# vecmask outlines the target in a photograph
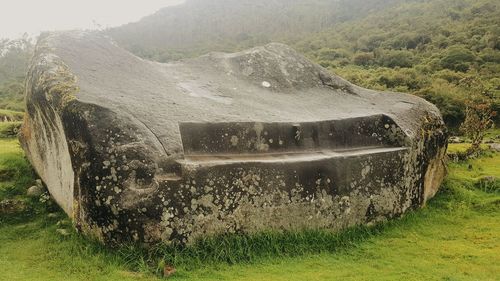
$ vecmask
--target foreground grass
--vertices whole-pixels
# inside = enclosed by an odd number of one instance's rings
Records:
[[[18,133],[22,123],[21,121],[9,122],[1,122],[0,120],[0,138],[11,138],[17,135],[17,133]]]
[[[448,150],[447,151],[449,154],[464,153],[468,150],[467,149],[471,147],[470,143],[458,143],[454,144],[449,144]],[[486,144],[481,144],[480,147],[481,149],[486,150],[488,149],[488,145]]]
[[[22,121],[24,114],[23,112],[8,110],[4,109],[0,109],[0,122],[3,121],[5,120],[3,119],[7,119],[10,121]]]
[[[147,252],[133,247],[111,250],[83,238],[73,232],[67,237],[56,233],[57,228],[71,229],[64,215],[54,206],[27,199],[23,195],[26,187],[33,183],[33,176],[15,140],[0,139],[0,172],[5,174],[0,185],[0,199],[15,198],[28,201],[30,208],[9,218],[0,219],[0,280],[159,280],[154,269],[165,260],[176,265],[178,271],[172,280],[402,280],[500,280],[500,196],[493,182],[487,190],[476,187],[484,176],[500,176],[500,155],[490,152],[478,159],[464,163],[450,163],[450,175],[435,199],[425,208],[408,214],[401,219],[376,227],[354,229],[339,235],[322,232],[312,232],[281,234],[269,233],[251,237],[221,237],[200,242],[197,246],[188,249],[158,248],[153,252]]]
[[[0,138],[0,200],[6,198],[12,198],[16,197],[24,199],[23,196],[27,187],[34,183],[34,175],[30,166],[27,161],[23,157],[24,153],[22,151],[17,140],[15,139],[4,139]]]

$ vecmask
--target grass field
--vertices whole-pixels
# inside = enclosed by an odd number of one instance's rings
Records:
[[[0,138],[7,138],[15,136],[18,133],[22,123],[21,121],[17,121],[13,122],[0,122]]]
[[[409,213],[402,218],[376,227],[353,229],[338,235],[324,232],[290,233],[286,234],[266,233],[252,237],[221,237],[204,241],[189,249],[158,249],[154,252],[149,252],[133,247],[126,247],[119,249],[107,249],[82,237],[73,231],[65,215],[53,205],[24,197],[26,188],[34,183],[34,177],[15,139],[0,139],[0,200],[15,199],[25,203],[26,208],[12,214],[0,214],[0,280],[159,280],[156,268],[162,266],[164,260],[175,265],[178,271],[170,280],[500,280],[500,190],[497,185],[500,174],[500,154],[487,151],[480,159],[449,164],[449,176],[438,194],[425,208]],[[486,184],[479,184],[485,176],[494,176],[498,179]],[[71,235],[63,236],[57,233],[56,229],[68,229]]]
[[[20,121],[23,119],[24,113],[22,112],[15,111],[3,109],[0,109],[0,120],[3,121],[5,120],[3,119],[8,119],[8,121]]]

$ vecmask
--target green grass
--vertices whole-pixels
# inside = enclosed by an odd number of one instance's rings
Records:
[[[448,144],[448,148],[447,153],[449,154],[464,153],[468,150],[467,149],[471,147],[471,144],[469,143],[451,143],[453,144]],[[488,145],[486,144],[481,144],[480,148],[485,150],[488,149]]]
[[[10,121],[19,121],[23,120],[24,113],[22,112],[15,111],[3,109],[0,109],[0,122],[4,121],[5,118],[9,119],[7,120]]]
[[[17,136],[18,133],[22,124],[22,122],[20,121],[16,121],[14,122],[0,122],[0,138],[9,138]]]
[[[72,229],[65,216],[56,206],[25,198],[25,189],[33,183],[33,175],[16,141],[12,139],[0,139],[0,174],[4,173],[0,188],[0,199],[15,198],[26,201],[31,208],[8,219],[0,220],[0,280],[159,280],[156,267],[164,261],[174,264],[178,271],[172,280],[399,280],[500,280],[500,238],[500,194],[475,187],[483,176],[500,176],[500,157],[498,153],[487,152],[481,158],[460,163],[451,163],[449,167],[450,174],[437,196],[424,208],[407,214],[403,218],[370,228],[364,227],[349,230],[340,234],[333,234],[323,231],[279,234],[275,233],[264,233],[253,236],[228,236],[208,239],[188,248],[158,247],[149,251],[130,246],[117,249],[108,249],[79,235],[72,230],[67,238],[57,234],[56,229],[61,228]],[[49,217],[48,213],[55,213],[56,217]]]
[[[495,129],[488,130],[488,131],[485,136],[485,141],[491,141],[489,140],[495,141],[499,141],[500,139],[500,129],[498,128],[493,128]]]
[[[23,196],[27,187],[34,183],[32,168],[26,160],[18,142],[16,139],[0,139],[0,200],[6,198],[23,197]]]

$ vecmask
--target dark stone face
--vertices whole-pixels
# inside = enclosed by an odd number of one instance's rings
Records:
[[[138,59],[95,33],[57,33],[41,38],[27,79],[27,99],[28,117],[23,127],[21,141],[28,156],[55,199],[74,220],[78,229],[111,245],[129,241],[191,243],[201,237],[226,233],[254,233],[267,230],[340,229],[361,224],[371,224],[398,216],[410,209],[422,206],[436,191],[444,175],[444,155],[446,148],[446,132],[440,115],[434,106],[416,97],[393,93],[378,93],[362,89],[330,74],[284,45],[274,44],[235,54],[214,54],[174,64],[157,64]]]
[[[402,146],[406,137],[403,131],[389,117],[382,115],[370,116],[327,121],[311,122],[280,123],[240,122],[231,123],[227,122],[221,123],[180,123],[180,132],[185,155],[198,154],[250,154],[295,152],[326,149],[355,149],[359,147],[370,147],[398,145]]]

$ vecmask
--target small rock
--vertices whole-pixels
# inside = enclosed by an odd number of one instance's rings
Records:
[[[36,186],[41,187],[39,188],[44,188],[44,187],[43,183],[41,179],[38,179],[34,182],[36,182]]]
[[[454,137],[450,137],[448,141],[450,143],[462,143],[464,142],[460,137],[452,136]]]
[[[493,182],[497,180],[498,179],[494,176],[485,176],[481,178],[478,180],[481,182]]]
[[[52,219],[53,218],[57,218],[58,216],[58,214],[56,213],[49,213],[47,217]]]
[[[70,232],[66,229],[57,229],[56,232],[62,236],[69,236],[70,234]]]
[[[489,185],[494,183],[499,180],[498,179],[498,178],[494,176],[483,176],[485,177],[481,177],[478,181],[479,184],[484,185]]]
[[[493,144],[489,144],[489,148],[494,151],[500,152],[500,143],[491,143]]]
[[[56,225],[60,227],[62,226],[66,226],[70,225],[70,222],[68,220],[62,219],[64,220],[59,220]]]
[[[165,265],[163,272],[163,276],[167,278],[173,276],[171,275],[175,274],[176,270],[173,266],[167,265]]]
[[[494,191],[499,189],[500,187],[500,182],[498,178],[494,176],[485,176],[481,178],[480,178],[476,184],[476,188],[477,187],[485,191]]]
[[[43,186],[41,187],[37,185],[33,186],[31,186],[27,191],[27,195],[30,197],[39,197],[43,194],[45,190],[44,190]]]

